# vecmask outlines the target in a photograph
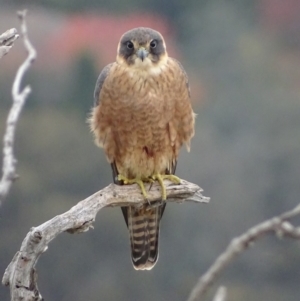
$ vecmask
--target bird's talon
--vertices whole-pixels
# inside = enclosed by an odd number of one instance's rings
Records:
[[[176,184],[179,184],[181,180],[180,179],[180,178],[174,175],[166,175],[156,174],[151,177],[151,178],[158,181],[161,187],[162,191],[162,201],[165,201],[167,198],[166,188],[164,183],[163,180],[166,179],[170,180],[171,181]]]
[[[118,180],[123,182],[124,185],[137,184],[139,186],[144,197],[146,200],[148,197],[145,188],[143,180],[138,178],[130,179],[120,174],[119,176],[118,174]],[[144,180],[147,181],[147,179]]]

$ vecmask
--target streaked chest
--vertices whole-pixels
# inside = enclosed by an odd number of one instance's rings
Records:
[[[137,70],[125,70],[121,68],[112,74],[112,75],[106,83],[104,91],[108,98],[113,101],[123,102],[140,101],[144,102],[163,100],[167,95],[171,96],[174,86],[174,79],[171,75],[169,69],[165,67],[158,70],[154,69],[149,71],[145,70],[135,71]]]

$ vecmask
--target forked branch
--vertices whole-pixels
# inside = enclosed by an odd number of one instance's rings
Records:
[[[280,237],[289,237],[295,239],[300,239],[300,227],[295,227],[289,222],[287,220],[300,215],[300,204],[293,209],[263,222],[251,228],[243,234],[233,239],[232,240],[225,251],[220,255],[210,267],[205,274],[203,274],[189,296],[188,301],[192,301],[201,300],[210,286],[210,285],[214,283],[223,270],[244,251],[254,244],[254,242],[268,234],[273,233],[277,234]]]
[[[82,201],[63,214],[59,215],[37,227],[31,228],[29,232],[23,241],[20,250],[16,254],[7,268],[3,277],[2,282],[5,286],[10,286],[11,300],[19,300],[28,301],[30,300],[41,301],[42,297],[37,286],[37,275],[35,266],[41,254],[46,251],[50,242],[61,233],[65,231],[72,233],[78,233],[87,231],[91,228],[97,213],[103,208],[109,206],[119,206],[138,205],[144,203],[145,201],[137,185],[128,185],[120,186],[112,184],[103,189]],[[174,185],[173,183],[165,181],[168,198],[167,202],[179,202],[190,201],[204,203],[208,203],[210,199],[201,195],[202,189],[195,184],[182,180],[180,185]],[[154,183],[148,193],[148,202],[154,202],[160,200],[161,196],[160,184]],[[147,191],[150,184],[146,184]]]
[[[27,59],[24,62],[19,68],[13,83],[12,92],[13,103],[7,118],[6,127],[3,142],[3,154],[2,177],[0,183],[0,206],[7,195],[13,182],[17,178],[16,169],[16,159],[14,156],[14,145],[16,126],[22,109],[31,90],[29,86],[27,86],[21,91],[21,84],[25,74],[32,64],[36,57],[36,52],[28,38],[26,23],[25,21],[26,11],[18,12],[18,14],[21,21],[21,32],[25,47],[28,53]],[[12,32],[7,32],[3,35],[0,36],[0,44],[2,36],[2,43],[8,45],[9,48],[16,38],[16,30],[13,29]]]

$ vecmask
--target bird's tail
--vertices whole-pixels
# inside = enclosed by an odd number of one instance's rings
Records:
[[[148,205],[143,205],[142,207],[138,208],[131,206],[122,208],[125,219],[129,230],[131,247],[131,251],[132,261],[133,265],[136,270],[149,270],[153,268],[158,258],[159,225],[162,214],[164,210],[165,204],[152,208]]]

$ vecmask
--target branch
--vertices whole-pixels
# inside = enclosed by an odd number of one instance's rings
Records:
[[[9,52],[9,51],[12,47],[15,40],[19,38],[19,34],[18,36],[17,31],[15,28],[14,28],[7,30],[7,31],[0,35],[0,59]]]
[[[300,204],[293,209],[263,222],[251,228],[240,236],[233,239],[230,243],[225,251],[218,257],[205,274],[201,276],[201,277],[189,296],[188,301],[193,301],[200,300],[204,295],[209,287],[226,267],[239,255],[254,244],[252,243],[270,233],[274,232],[280,237],[289,237],[295,239],[300,239],[300,228],[295,227],[290,223],[287,220],[300,215]]]
[[[214,297],[213,301],[226,301],[227,293],[227,289],[223,286],[222,286],[218,288],[217,292]]]
[[[0,182],[0,206],[7,195],[10,189],[12,182],[17,178],[16,169],[16,160],[14,156],[14,149],[13,151],[15,132],[17,123],[22,109],[28,96],[31,91],[30,87],[26,86],[22,91],[21,88],[21,83],[25,74],[32,64],[36,57],[36,52],[30,42],[28,38],[26,23],[25,21],[26,11],[18,12],[18,14],[21,21],[21,34],[22,34],[25,47],[28,52],[27,58],[24,62],[19,68],[16,75],[13,85],[12,89],[12,93],[13,103],[7,118],[6,126],[6,130],[4,135],[3,144],[3,153],[2,178]],[[8,41],[12,41],[11,39]]]
[[[120,186],[112,184],[103,189],[82,201],[63,214],[57,216],[37,227],[31,228],[22,243],[20,250],[16,254],[7,268],[2,280],[3,285],[10,286],[11,300],[19,300],[28,301],[30,300],[41,301],[42,297],[39,292],[37,285],[37,274],[35,267],[41,254],[46,251],[50,242],[61,233],[65,231],[72,233],[79,233],[87,231],[91,228],[98,212],[103,208],[109,206],[121,206],[138,205],[144,203],[145,201],[137,185],[128,185]],[[182,180],[180,185],[175,185],[169,181],[165,181],[168,198],[167,202],[179,202],[190,201],[204,203],[209,203],[209,198],[204,197],[201,193],[202,189],[195,184]],[[160,200],[161,196],[160,184],[155,182],[148,193],[148,202],[154,202]],[[150,184],[144,184],[149,190]]]

